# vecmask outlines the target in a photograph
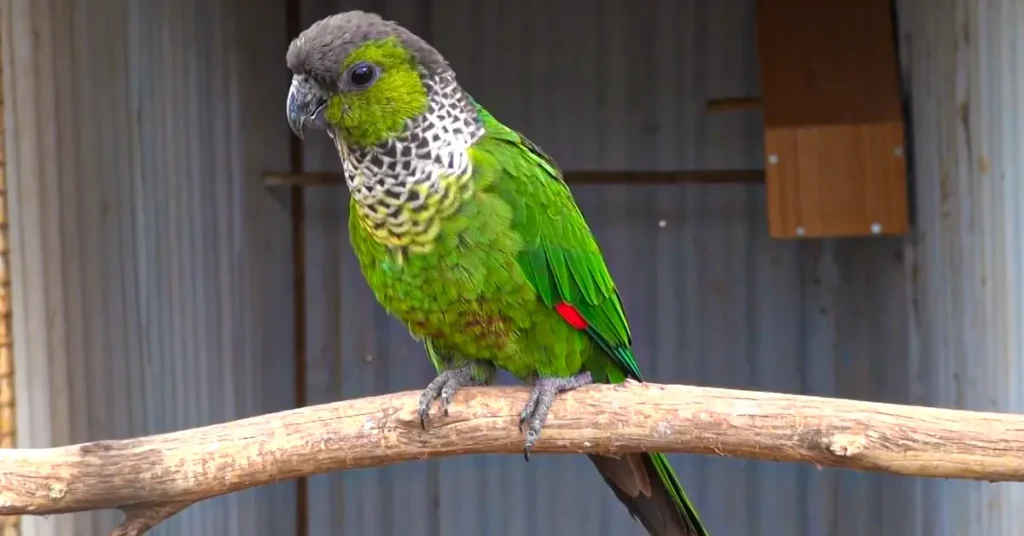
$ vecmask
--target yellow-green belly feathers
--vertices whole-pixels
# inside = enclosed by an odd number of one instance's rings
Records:
[[[562,375],[577,372],[588,358],[593,357],[597,348],[585,333],[574,328],[540,300],[516,261],[523,242],[512,230],[510,207],[494,194],[477,191],[457,211],[441,223],[439,231],[427,247],[401,253],[382,244],[359,219],[359,206],[353,201],[349,226],[352,244],[364,275],[377,299],[388,312],[406,324],[414,336],[431,338],[439,347],[466,357],[489,361],[521,378]]]

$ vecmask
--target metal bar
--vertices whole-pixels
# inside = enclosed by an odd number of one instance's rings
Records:
[[[751,169],[749,170],[703,170],[666,172],[662,171],[625,171],[619,172],[587,171],[565,172],[565,180],[571,184],[683,184],[690,183],[713,184],[752,183],[764,183],[764,171]],[[340,173],[326,172],[312,172],[310,173],[266,173],[263,178],[266,187],[295,187],[344,186],[344,175]]]
[[[744,111],[751,110],[761,110],[762,102],[760,98],[721,98],[719,99],[711,99],[706,102],[706,110],[710,112]]]

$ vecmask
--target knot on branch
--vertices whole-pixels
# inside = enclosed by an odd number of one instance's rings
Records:
[[[48,495],[51,501],[55,503],[59,502],[67,495],[68,489],[67,485],[61,482],[49,484],[49,491]]]
[[[865,450],[868,446],[868,441],[866,436],[862,434],[857,434],[839,433],[823,439],[823,447],[828,451],[837,456],[844,457],[853,457]]]

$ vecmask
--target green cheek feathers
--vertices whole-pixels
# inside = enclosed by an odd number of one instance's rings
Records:
[[[341,128],[344,115],[344,100],[341,94],[335,94],[329,98],[324,114],[324,116],[329,125],[337,128]]]
[[[395,37],[369,42],[353,52],[341,67],[342,72],[355,63],[363,61],[376,65],[380,70],[379,78],[372,86],[364,90],[335,94],[329,99],[325,113],[325,120],[338,130],[344,140],[351,145],[365,147],[375,145],[399,134],[404,130],[406,121],[427,112],[428,103],[426,90],[421,82],[415,60]]]

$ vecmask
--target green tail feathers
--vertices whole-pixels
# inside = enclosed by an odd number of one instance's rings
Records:
[[[633,517],[643,525],[651,536],[709,536],[707,531],[665,456],[659,453],[628,454],[619,458],[593,455],[588,456],[616,496],[627,508]],[[643,484],[648,484],[650,489],[644,489]],[[643,471],[644,475],[637,475],[637,471]]]
[[[658,473],[661,481],[669,491],[674,504],[689,524],[689,528],[695,536],[708,536],[708,532],[703,525],[696,508],[692,505],[675,473],[664,454],[658,453],[652,453],[645,455]]]

